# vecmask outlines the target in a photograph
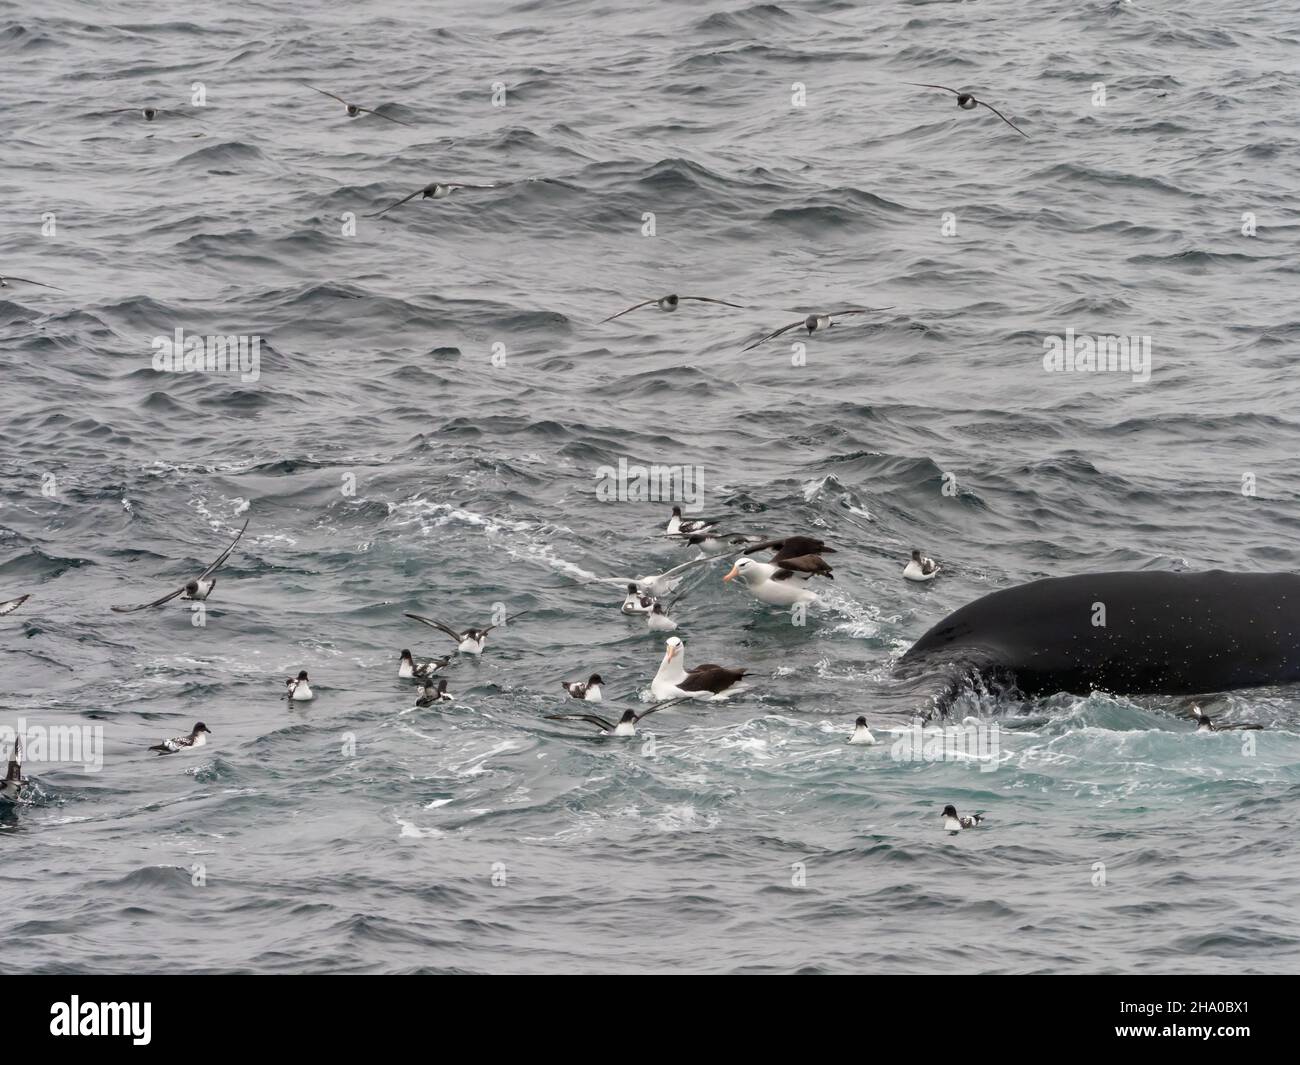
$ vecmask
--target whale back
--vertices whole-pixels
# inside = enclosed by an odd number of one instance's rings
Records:
[[[1096,689],[1121,694],[1194,694],[1300,681],[1300,576],[1288,573],[1247,574],[1209,571],[1196,573],[1112,572],[1045,579],[989,594],[955,611],[924,634],[899,662],[900,669],[971,668],[1010,674],[1021,691],[1029,695],[1063,691],[1084,694]]]

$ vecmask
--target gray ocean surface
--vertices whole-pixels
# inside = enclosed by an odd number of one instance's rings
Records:
[[[7,972],[1274,972],[1300,969],[1300,875],[1292,823],[1300,788],[1300,693],[1282,688],[1233,693],[1219,713],[1269,731],[1197,735],[1174,698],[965,696],[957,712],[1001,728],[994,758],[897,759],[887,733],[917,707],[890,672],[904,650],[943,615],[982,594],[1036,578],[1112,569],[1294,570],[1297,540],[1300,23],[1294,3],[839,2],[228,3],[0,1],[0,272],[49,283],[0,289],[0,598],[33,597],[0,623],[0,726],[102,728],[102,767],[29,760],[29,799],[0,811]],[[567,707],[559,683],[598,671],[625,705],[641,705],[664,647],[598,578],[657,572],[695,555],[660,536],[668,503],[598,500],[598,469],[620,462],[700,467],[704,507],[747,533],[814,532],[836,547],[834,582],[802,628],[723,581],[728,559],[694,567],[678,609],[689,661],[745,665],[751,690],[725,703],[657,712],[629,742],[544,717]],[[528,613],[446,670],[454,703],[418,711],[396,655],[446,653],[452,643],[402,612],[487,624],[499,606]],[[152,342],[175,332],[262,337],[258,377],[156,371]],[[1150,337],[1151,375],[1045,372],[1044,338],[1067,333]],[[249,524],[197,626],[187,603],[126,615],[108,609],[161,596],[213,560],[247,517]],[[801,366],[786,336],[742,353],[752,340],[815,309],[870,308],[809,339]],[[745,309],[703,304],[599,319],[664,292],[716,296]],[[434,179],[497,184],[368,216]],[[203,720],[212,742],[189,756],[156,757],[146,747]],[[908,81],[970,88],[1030,134],[1024,139],[992,114]],[[981,829],[948,837],[938,815],[945,802],[988,816]],[[928,586],[900,579],[913,546],[945,564]],[[298,669],[309,669],[317,699],[290,707],[279,696]],[[411,125],[345,112],[303,80]],[[883,742],[864,749],[843,742],[861,713]]]

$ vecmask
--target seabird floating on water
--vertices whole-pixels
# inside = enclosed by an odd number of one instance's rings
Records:
[[[681,535],[688,536],[694,534],[703,533],[716,527],[721,519],[701,518],[683,518],[681,505],[675,505],[672,509],[672,513],[665,527],[665,534],[671,536]]]
[[[441,701],[453,701],[453,696],[446,691],[447,685],[447,678],[438,678],[436,687],[432,679],[426,679],[421,682],[420,695],[415,702],[417,707],[425,708]]]
[[[669,538],[679,541],[682,545],[695,547],[711,553],[717,553],[719,548],[741,548],[760,541],[764,538],[754,534],[717,532],[708,530],[703,532],[688,534],[667,534]]]
[[[20,798],[22,790],[29,782],[21,774],[21,737],[16,736],[14,746],[13,754],[9,762],[5,778],[0,781],[0,800],[15,802]]]
[[[529,612],[524,611],[509,616],[499,625],[490,625],[482,629],[470,628],[458,631],[440,620],[412,613],[405,613],[405,616],[439,630],[453,639],[457,644],[459,652],[478,655],[482,653],[488,633],[497,627],[504,626]]]
[[[30,592],[8,601],[0,602],[0,616],[7,615],[17,610],[26,600],[30,598]]]
[[[602,702],[602,690],[603,680],[599,674],[592,674],[586,682],[573,682],[561,681],[562,686],[571,698],[593,702]]]
[[[671,312],[676,311],[681,301],[696,301],[723,305],[736,308],[744,309],[739,305],[722,300],[709,297],[689,296],[679,296],[675,294],[670,294],[665,296],[646,300],[602,320],[600,325],[623,316],[635,310],[654,304],[662,311]]]
[[[447,657],[418,662],[413,659],[412,652],[408,649],[402,649],[398,674],[400,679],[420,679],[430,676],[436,671],[446,667],[451,660]]]
[[[650,613],[645,615],[649,631],[665,632],[674,631],[678,628],[677,622],[668,613],[676,599],[666,606],[656,598],[653,602]]]
[[[750,546],[723,579],[727,581],[740,578],[750,593],[758,600],[775,606],[791,606],[798,603],[810,603],[816,600],[817,594],[806,586],[813,576],[823,576],[833,581],[833,570],[820,554],[835,552],[820,539],[804,536],[790,536],[764,541]],[[753,552],[770,549],[774,552],[770,562],[764,563],[748,557]]]
[[[832,319],[848,316],[868,313],[867,309],[846,309],[833,312],[810,314],[803,318],[780,328],[764,336],[742,349],[742,352],[750,350],[769,340],[779,336],[793,329],[802,328],[806,330],[809,336],[817,332],[826,330],[836,323]]]
[[[963,829],[969,829],[977,827],[984,819],[983,815],[979,813],[968,816],[959,816],[954,806],[950,804],[944,807],[942,815],[944,829],[951,832],[957,832]]]
[[[836,551],[816,537],[792,536],[760,542],[746,548],[744,554],[749,555],[762,550],[772,550],[771,563],[784,570],[789,570],[807,576],[823,576],[833,580],[833,570],[820,555]]]
[[[687,670],[684,665],[685,648],[681,639],[674,636],[666,640],[666,651],[651,686],[652,695],[661,700],[677,697],[706,698],[728,697],[721,693],[733,694],[743,688],[734,687],[749,673],[742,669],[733,669],[710,663],[698,665]]]
[[[636,615],[649,614],[655,602],[654,597],[642,594],[635,583],[629,583],[626,587],[627,594],[621,608],[622,613],[628,615]]]
[[[434,182],[416,190],[407,196],[391,204],[382,210],[367,217],[379,217],[417,197],[439,199],[448,197],[455,191],[462,189],[489,189],[498,187],[494,184],[481,184],[450,182]]]
[[[362,113],[372,114],[392,122],[410,127],[414,124],[384,114],[378,111],[356,105],[332,93],[304,82],[304,86],[334,99],[343,104],[349,117],[355,118]]]
[[[1217,724],[1198,706],[1194,705],[1189,709],[1189,716],[1196,720],[1198,725],[1197,732],[1208,731],[1213,732],[1239,730],[1263,730],[1264,726],[1258,724],[1246,723]]]
[[[247,518],[244,524],[229,545],[216,560],[207,567],[199,576],[172,592],[152,602],[129,607],[115,606],[111,608],[114,612],[129,613],[160,606],[179,596],[182,600],[202,601],[207,599],[215,587],[217,579],[212,576],[225,562],[242,536],[248,524]]]
[[[911,559],[906,565],[903,572],[903,577],[911,581],[922,582],[931,580],[939,574],[941,567],[934,560],[921,554],[919,550],[913,549]]]
[[[315,697],[309,685],[308,674],[306,670],[301,670],[297,677],[286,680],[286,692],[285,697],[291,701],[310,701]]]
[[[854,730],[847,741],[849,744],[860,745],[875,745],[877,741],[868,728],[867,722],[865,716],[859,716],[856,721]]]
[[[817,600],[817,594],[806,586],[812,575],[793,571],[770,563],[764,563],[742,555],[722,580],[727,581],[739,578],[751,594],[760,601],[776,606],[791,606],[798,603],[811,603]]]
[[[204,745],[210,731],[202,721],[196,723],[189,734],[171,738],[150,747],[149,750],[162,754],[185,752]]]
[[[945,86],[926,83],[907,83],[916,86],[934,88],[949,92],[956,96],[956,102],[958,107],[964,110],[972,110],[979,106],[983,106],[991,111],[1005,123],[1023,136],[1029,139],[1027,134],[1003,115],[1000,111],[983,101],[976,98],[971,94],[962,92]]]

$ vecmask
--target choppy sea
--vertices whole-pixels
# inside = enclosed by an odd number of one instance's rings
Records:
[[[1300,696],[1286,689],[1233,693],[1220,713],[1266,731],[1197,735],[1174,699],[968,694],[959,709],[997,742],[981,756],[910,757],[889,738],[915,708],[891,667],[943,615],[984,593],[1041,577],[1114,569],[1293,570],[1297,563],[1297,147],[1300,34],[1293,3],[1101,2],[828,2],[224,3],[0,0],[0,275],[28,278],[0,291],[0,598],[32,597],[0,622],[0,727],[83,742],[82,761],[29,757],[27,798],[0,810],[0,862],[8,972],[1276,972],[1300,968],[1300,882],[1292,826],[1300,787]],[[544,715],[571,710],[558,684],[599,671],[617,705],[642,708],[664,645],[598,578],[657,573],[695,555],[660,535],[672,501],[597,490],[619,464],[689,470],[703,510],[750,534],[814,533],[836,547],[834,581],[802,627],[722,581],[729,559],[693,567],[676,608],[689,661],[744,665],[751,689],[728,702],[660,711],[628,742]],[[396,655],[446,653],[449,639],[402,616],[409,610],[469,626],[528,611],[446,670],[452,703],[418,710]],[[1048,337],[1132,337],[1147,373],[1046,370]],[[246,373],[156,369],[155,358],[175,334],[258,339]],[[249,520],[202,613],[177,599],[153,611],[112,613],[180,586]],[[746,345],[811,311],[865,308],[824,333]],[[203,720],[213,735],[197,753],[159,757],[146,748]],[[369,216],[433,181],[494,184]],[[941,578],[921,586],[900,579],[914,546],[942,561]],[[673,291],[742,305],[696,304],[601,318]],[[949,837],[938,814],[946,802],[987,817],[980,829]],[[1029,135],[944,93],[909,81],[971,90]],[[314,701],[287,705],[283,680],[306,668]],[[870,748],[843,742],[860,714],[882,742]],[[370,109],[355,118],[312,85]]]

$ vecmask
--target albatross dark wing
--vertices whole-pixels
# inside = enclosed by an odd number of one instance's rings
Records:
[[[826,577],[833,580],[833,570],[818,554],[807,554],[795,557],[782,557],[778,555],[774,560],[774,564],[778,565],[781,571],[793,571]],[[784,579],[779,572],[773,579]]]
[[[746,671],[726,668],[711,664],[692,669],[677,687],[684,691],[707,691],[718,693],[730,687],[747,675]]]
[[[744,554],[751,554],[761,550],[775,550],[773,561],[777,562],[787,557],[791,558],[807,555],[819,555],[827,553],[835,553],[835,549],[827,545],[819,539],[803,536],[791,536],[767,540],[753,545],[745,549]]]

